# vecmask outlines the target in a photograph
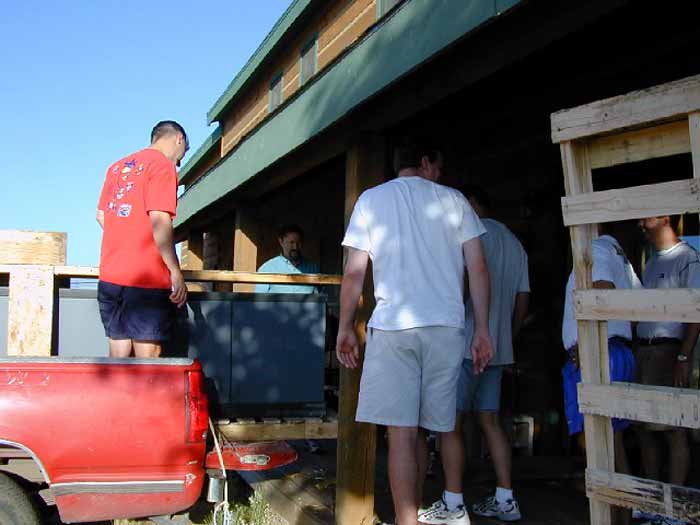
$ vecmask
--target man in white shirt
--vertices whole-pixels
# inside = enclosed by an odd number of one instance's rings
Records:
[[[460,367],[466,348],[464,328],[464,296],[465,264],[469,275],[469,291],[474,303],[475,331],[471,346],[476,371],[481,372],[492,357],[492,345],[488,327],[489,279],[480,239],[485,230],[468,202],[459,192],[436,183],[441,174],[442,156],[438,150],[426,143],[412,142],[397,148],[394,166],[397,178],[364,192],[356,203],[342,243],[347,253],[345,270],[341,287],[339,331],[337,341],[337,357],[344,366],[355,368],[360,364],[359,345],[354,329],[354,320],[369,258],[372,262],[376,306],[369,322],[356,419],[362,422],[387,425],[389,438],[389,475],[397,522],[401,525],[416,525],[419,500],[417,449],[419,428],[441,432],[452,431],[455,425],[456,389]],[[466,508],[456,509],[453,523],[468,524]]]
[[[599,228],[603,235],[592,242],[592,277],[594,289],[624,289],[641,288],[641,284],[617,239],[623,233],[629,222],[603,223]],[[581,382],[581,373],[579,368],[577,323],[574,316],[573,297],[575,286],[575,275],[572,270],[567,283],[565,297],[565,305],[562,329],[562,342],[570,358],[562,368],[565,410],[568,425],[569,435],[578,435],[581,448],[585,448],[585,440],[583,430],[583,417],[579,410],[577,391],[577,384]],[[610,377],[611,381],[634,382],[636,377],[634,357],[631,350],[632,330],[630,321],[609,321],[608,326],[608,340]],[[613,419],[612,423],[615,434],[615,453],[616,471],[622,473],[629,472],[626,453],[621,433],[630,425],[629,420]],[[622,509],[616,516],[616,522],[628,522],[630,514]]]
[[[516,237],[504,224],[487,217],[490,207],[490,199],[483,189],[469,185],[462,190],[485,227],[487,232],[481,238],[490,278],[489,329],[494,341],[494,357],[482,374],[474,375],[471,355],[467,354],[463,362],[457,392],[458,415],[455,430],[441,435],[441,451],[445,482],[445,490],[440,500],[419,513],[419,522],[429,524],[445,524],[445,516],[455,507],[463,503],[462,486],[465,458],[461,420],[465,412],[476,412],[496,471],[497,487],[494,495],[473,506],[474,514],[506,521],[518,521],[521,517],[519,506],[513,495],[511,481],[511,448],[499,418],[502,375],[504,367],[513,364],[513,342],[527,313],[530,292],[527,254]],[[466,304],[466,344],[471,341],[474,325],[471,300]]]
[[[637,329],[639,345],[637,352],[638,381],[643,384],[681,387],[686,389],[689,383],[691,357],[700,329],[700,324],[671,322],[639,322]],[[700,259],[696,250],[678,238],[677,233],[680,216],[643,218],[639,223],[656,252],[647,263],[643,275],[644,288],[664,289],[685,288],[700,288]],[[670,465],[669,482],[678,485],[684,485],[687,477],[690,460],[689,446],[685,429],[647,424],[639,427],[640,444],[646,477],[658,480],[660,473],[659,460],[656,439],[649,431],[663,431],[670,451]]]

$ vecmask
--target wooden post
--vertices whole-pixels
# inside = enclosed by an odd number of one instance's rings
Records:
[[[233,216],[227,216],[220,221],[216,230],[217,250],[217,258],[216,269],[221,270],[233,270],[233,252],[235,229],[235,222]],[[218,282],[214,284],[214,290],[221,292],[230,292],[234,288],[231,284]]]
[[[196,230],[189,233],[187,240],[183,242],[181,253],[181,266],[183,270],[204,270],[204,245],[203,232]],[[199,283],[187,283],[188,291],[203,291],[204,287]]]
[[[52,347],[53,313],[55,289],[55,281],[53,265],[66,265],[66,255],[67,237],[65,233],[20,231],[0,231],[0,264],[11,265],[9,284],[7,356],[50,356]]]
[[[353,370],[340,367],[340,390],[338,424],[336,510],[336,524],[341,525],[368,525],[374,523],[374,481],[376,453],[376,429],[374,425],[355,423],[361,369]],[[354,146],[347,152],[346,163],[345,194],[345,224],[349,221],[355,202],[363,190],[381,183],[385,180],[384,167],[384,158],[385,152],[383,140],[377,138]],[[357,331],[360,338],[361,350],[363,356],[367,322],[374,306],[374,297],[370,266],[365,282],[361,304],[357,314]]]
[[[583,384],[609,384],[609,366],[607,336],[607,322],[591,321],[577,321],[580,365]],[[602,416],[584,415],[584,426],[586,442],[587,468],[614,472],[614,444],[611,420]],[[593,192],[590,163],[586,146],[566,141],[561,144],[561,151],[567,197]],[[577,289],[590,289],[592,285],[592,242],[597,236],[597,228],[595,223],[570,227]],[[590,522],[596,525],[609,525],[611,521],[611,506],[598,500],[590,499]]]
[[[257,242],[259,226],[250,209],[239,208],[236,212],[233,253],[233,271],[240,271],[255,272],[257,269],[257,252],[258,254]],[[233,290],[236,292],[255,292],[255,285],[249,284],[235,284]]]

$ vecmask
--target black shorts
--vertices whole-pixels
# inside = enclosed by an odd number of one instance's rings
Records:
[[[170,339],[175,319],[175,305],[169,300],[170,290],[123,286],[102,281],[98,282],[98,300],[100,313],[106,336],[112,339],[127,339],[147,341],[160,341]]]

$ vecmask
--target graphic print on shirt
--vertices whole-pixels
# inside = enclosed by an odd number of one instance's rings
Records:
[[[130,216],[131,211],[133,207],[126,198],[135,186],[135,182],[129,179],[133,176],[140,176],[145,168],[142,162],[136,168],[136,161],[132,159],[125,161],[122,166],[116,165],[111,170],[113,175],[115,176],[112,191],[112,197],[107,207],[108,211],[116,213],[117,217],[125,218]]]

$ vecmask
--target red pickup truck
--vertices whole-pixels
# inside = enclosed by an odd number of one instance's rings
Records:
[[[0,363],[0,523],[40,524],[29,499],[26,481],[43,480],[42,485],[50,490],[62,520],[67,523],[171,514],[189,507],[199,498],[205,475],[204,463],[209,406],[203,390],[203,378],[200,363],[187,359],[129,359],[1,358]],[[12,468],[22,458],[22,470]],[[27,463],[35,469],[33,473],[26,470]]]

